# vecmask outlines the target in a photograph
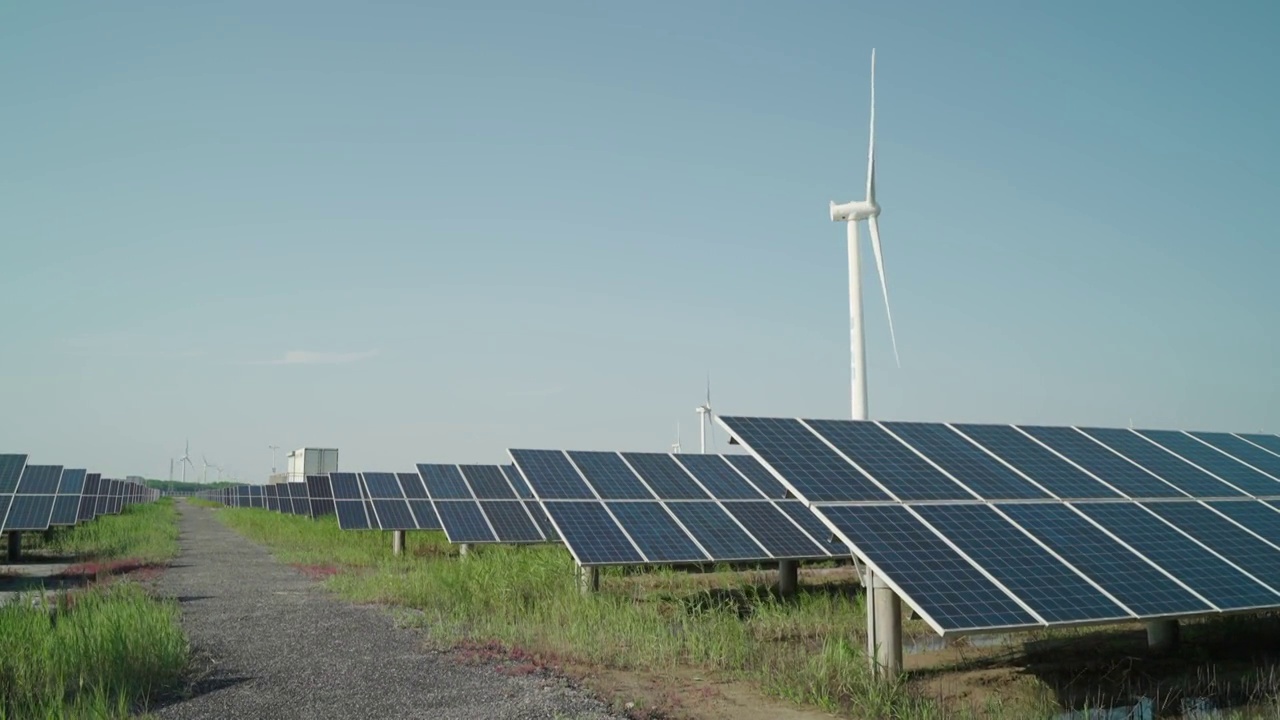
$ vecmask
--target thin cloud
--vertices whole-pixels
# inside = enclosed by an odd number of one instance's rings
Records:
[[[379,354],[379,350],[372,350],[360,352],[344,353],[292,350],[286,352],[282,357],[270,360],[258,361],[250,364],[275,365],[297,365],[348,364],[371,358]]]

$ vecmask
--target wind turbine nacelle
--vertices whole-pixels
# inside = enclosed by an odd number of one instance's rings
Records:
[[[863,200],[839,204],[833,202],[829,204],[831,221],[836,222],[855,222],[879,215],[879,207]]]

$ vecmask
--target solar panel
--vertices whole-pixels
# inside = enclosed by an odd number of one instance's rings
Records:
[[[366,506],[363,500],[335,499],[334,504],[340,529],[346,530],[369,529],[373,526],[368,516]]]
[[[1034,440],[1011,426],[959,424],[952,427],[968,438],[976,442],[1054,495],[1060,498],[1111,498],[1122,497],[1119,492],[1096,479]]]
[[[615,502],[607,504],[610,511],[646,558],[654,563],[678,563],[707,561],[709,557],[667,511],[657,502]]]
[[[0,454],[0,495],[12,494],[17,486],[27,459],[26,454]]]
[[[1196,497],[1218,497],[1241,496],[1243,492],[1228,485],[1179,458],[1131,430],[1103,428],[1080,428],[1080,430],[1190,495]]]
[[[3,531],[42,531],[48,529],[55,499],[55,495],[15,495],[4,524]]]
[[[502,471],[514,489],[518,497],[525,499],[532,499],[534,496],[527,483],[513,464],[501,466]]]
[[[1280,545],[1280,515],[1274,503],[1252,502],[1218,501],[1207,503],[1210,507],[1274,545]]]
[[[449,542],[454,543],[493,543],[498,541],[494,531],[481,511],[477,502],[473,500],[435,500],[434,505]]]
[[[714,496],[720,499],[750,499],[757,500],[762,497],[761,492],[730,466],[722,456],[702,454],[677,454],[672,457],[687,470]],[[785,493],[779,492],[776,497],[781,497]]]
[[[746,530],[715,502],[693,502],[671,503],[667,507],[688,530],[697,543],[705,548],[712,558],[723,561],[747,561],[769,556],[768,551],[748,534]]]
[[[1125,495],[1132,498],[1185,497],[1187,495],[1156,476],[1073,428],[1029,426],[1021,426],[1019,429],[1082,468],[1105,481]]]
[[[460,471],[456,465],[432,464],[420,464],[416,467],[425,484],[426,489],[430,497],[434,499],[472,499],[473,496]]]
[[[779,499],[787,497],[790,492],[775,476],[751,455],[723,455],[723,459],[731,465],[746,479],[763,494],[768,498]]]
[[[24,470],[17,486],[15,494],[22,495],[52,495],[56,494],[63,468],[57,465],[27,465]]]
[[[1280,550],[1243,528],[1199,503],[1147,503],[1143,505],[1185,533],[1196,539],[1216,553],[1229,559],[1234,564],[1272,588],[1280,588]],[[1273,600],[1272,605],[1280,605],[1280,601]]]
[[[924,525],[904,507],[879,505],[845,506],[820,506],[815,508],[860,555],[902,596],[911,600],[922,617],[941,632],[968,632],[999,628],[1028,628],[1038,626],[1040,622]]]
[[[450,543],[527,543],[546,542],[548,535],[540,528],[539,519],[531,515],[524,501],[520,500],[502,467],[495,465],[466,465],[418,464],[419,472],[423,481],[420,486],[429,500],[417,499],[409,501],[412,511],[423,529],[443,529]]]
[[[1137,432],[1206,472],[1249,494],[1257,496],[1280,496],[1280,482],[1211,447],[1182,432],[1142,430]]]
[[[503,543],[539,543],[546,539],[526,508],[525,503],[514,500],[483,500],[478,502],[494,531],[497,541]]]
[[[873,423],[844,423],[832,421],[815,420],[807,423],[809,427],[895,496],[903,500],[922,500],[973,499],[973,495],[881,427]]]
[[[276,484],[270,484],[263,487],[262,492],[266,508],[271,511],[276,512],[280,512],[280,506],[278,494],[278,488]]]
[[[335,509],[331,486],[328,476],[324,475],[307,475],[305,478],[309,500],[310,512],[311,517],[318,518],[335,513]]]
[[[542,505],[576,561],[581,565],[639,564],[644,562],[643,556],[600,502],[568,501],[547,501]]]
[[[499,466],[481,465],[461,465],[459,468],[470,487],[474,496],[478,499],[485,500],[491,499],[495,500],[516,499],[515,492]]]
[[[1280,456],[1269,452],[1237,436],[1226,433],[1198,432],[1191,432],[1192,436],[1224,453],[1241,461],[1267,474],[1273,478],[1280,478]]]
[[[54,505],[49,522],[50,526],[71,526],[76,524],[78,513],[87,472],[83,469],[63,469]]]
[[[1257,434],[1238,434],[1238,436],[1246,441],[1274,454],[1280,455],[1280,437],[1275,435]]]
[[[970,442],[952,428],[939,424],[908,422],[886,422],[881,425],[945,470],[978,496],[990,500],[1013,499],[1048,499],[1048,494]]]
[[[612,452],[590,452],[572,451],[567,453],[569,458],[602,499],[653,499],[654,495],[618,455]]]
[[[889,496],[865,475],[847,462],[798,420],[777,418],[744,418],[720,416],[719,420],[729,429],[741,444],[784,477],[796,492],[814,502],[828,501],[891,500]]]
[[[723,502],[724,508],[758,541],[766,548],[772,557],[787,559],[802,559],[826,556],[828,553],[772,503],[738,502]]]
[[[386,472],[364,472],[359,475],[364,481],[369,497],[376,499],[401,498],[405,497],[404,491],[394,473]]]
[[[913,507],[914,512],[978,566],[1018,597],[1047,622],[1068,623],[1086,621],[1130,619],[1132,614],[1107,596],[1084,577],[1056,559],[1053,555],[989,507],[984,505],[922,506]]]
[[[1220,609],[1231,610],[1265,607],[1280,602],[1280,595],[1189,538],[1171,531],[1169,525],[1136,504],[1106,503],[1082,503],[1074,506],[1116,537],[1163,568],[1186,586]]]
[[[710,498],[707,493],[670,455],[657,453],[622,453],[621,456],[641,477],[657,497],[664,500],[701,500]]]

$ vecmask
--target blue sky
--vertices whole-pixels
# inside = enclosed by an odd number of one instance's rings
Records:
[[[991,3],[713,2],[359,3],[10,3],[0,9],[0,338],[0,447],[115,474],[165,475],[183,443],[257,482],[269,471],[269,444],[339,446],[346,469],[407,469],[414,461],[501,462],[508,446],[663,450],[681,421],[687,448],[696,444],[695,407],[710,369],[714,403],[722,413],[843,417],[848,413],[847,279],[843,227],[828,221],[827,201],[859,198],[864,187],[869,49],[878,47],[878,195],[902,369],[894,368],[879,292],[867,292],[870,410],[874,418],[1280,430],[1278,246],[1272,208],[1280,183],[1280,106],[1272,89],[1280,62],[1270,45],[1280,12],[1274,3]]]

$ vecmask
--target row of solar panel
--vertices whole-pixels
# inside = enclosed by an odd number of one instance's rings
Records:
[[[720,417],[719,421],[745,446],[791,485],[799,496],[810,502],[850,502],[1089,499],[1229,498],[1234,497],[1280,498],[1280,436],[1264,435],[1125,429]]]
[[[53,465],[31,465],[26,462],[28,456],[20,454],[0,454],[0,532],[42,531],[55,526],[69,526],[88,521],[99,515],[116,514],[129,504],[157,499],[159,492],[131,482],[101,478],[100,474]]]

